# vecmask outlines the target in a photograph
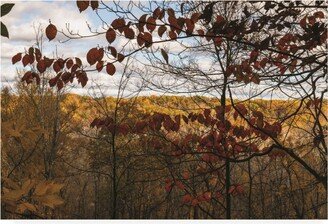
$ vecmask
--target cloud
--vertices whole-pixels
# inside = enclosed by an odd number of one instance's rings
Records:
[[[91,21],[88,13],[80,13],[76,7],[75,2],[16,2],[12,10],[9,14],[2,18],[2,20],[8,28],[10,33],[10,41],[30,41],[35,39],[35,35],[34,31],[33,26],[40,24],[45,28],[49,24],[49,20],[59,28],[65,28],[67,23],[71,24],[71,28],[74,28],[74,31],[79,31],[83,34],[88,34],[89,31],[85,21]]]

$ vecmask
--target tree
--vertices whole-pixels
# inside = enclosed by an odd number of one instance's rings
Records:
[[[145,68],[160,77],[173,77],[175,87],[183,87],[182,92],[189,92],[190,87],[196,87],[195,93],[218,93],[220,102],[216,107],[206,108],[202,113],[186,115],[185,122],[199,122],[206,130],[194,144],[204,150],[207,144],[213,141],[223,146],[221,152],[215,152],[215,156],[223,158],[225,169],[225,200],[226,218],[231,218],[231,193],[238,187],[231,185],[231,162],[246,162],[256,157],[265,155],[277,150],[289,156],[313,176],[315,180],[327,188],[326,161],[324,156],[321,161],[321,167],[315,167],[296,150],[299,146],[289,146],[284,140],[288,134],[282,134],[283,129],[287,130],[294,126],[294,121],[304,110],[311,113],[314,121],[312,131],[314,149],[312,154],[328,152],[324,141],[325,135],[323,122],[328,121],[322,109],[323,100],[326,90],[320,87],[326,77],[327,69],[326,45],[327,29],[324,20],[326,12],[324,3],[317,1],[306,4],[302,2],[215,2],[169,3],[156,7],[156,3],[150,3],[149,7],[131,2],[125,7],[115,3],[108,5],[102,2],[100,8],[98,1],[77,1],[77,5],[81,13],[90,7],[94,10],[106,10],[119,16],[111,24],[103,23],[106,28],[103,32],[94,32],[88,37],[68,32],[58,31],[55,25],[51,24],[46,28],[46,34],[49,40],[53,40],[58,32],[70,39],[78,39],[101,35],[109,41],[109,46],[91,48],[85,55],[90,66],[83,66],[79,58],[53,59],[39,57],[36,61],[32,60],[34,54],[30,52],[23,57],[20,53],[13,57],[13,63],[22,60],[24,65],[35,63],[42,70],[52,65],[58,75],[50,80],[50,85],[62,89],[64,84],[75,79],[84,87],[88,80],[87,71],[100,71],[105,67],[108,74],[113,76],[116,72],[116,64],[124,61],[127,57],[145,55]],[[289,111],[272,119],[250,105],[251,99],[269,92],[295,98]],[[174,132],[178,131],[181,117],[172,118],[164,114],[156,114],[145,121],[156,131]],[[197,59],[209,60],[202,55],[195,57],[195,53],[210,53],[215,61],[214,71],[204,71],[201,67],[191,63]],[[155,83],[152,76],[142,77],[150,84],[148,88],[153,88],[175,92],[171,82]],[[183,48],[175,54],[155,47],[164,43],[175,43]],[[236,102],[236,95],[243,85],[248,85],[246,99],[241,102]],[[114,47],[113,43],[118,38],[125,39],[130,49]],[[27,73],[24,81],[28,82],[39,77],[37,73]],[[241,126],[237,125],[230,121],[231,116],[240,120]],[[259,93],[253,93],[250,86],[260,86]],[[207,145],[211,151],[217,150],[215,144]],[[99,120],[94,125],[103,126],[103,121]],[[147,70],[140,69],[140,74],[147,74]],[[192,198],[188,196],[185,201],[192,202]],[[315,110],[307,111],[313,105]],[[267,142],[256,141],[259,139],[267,140]],[[241,145],[239,139],[247,143]],[[139,17],[140,10],[145,13]],[[174,145],[178,147],[184,147],[179,144]],[[169,143],[172,139],[165,138]],[[108,60],[103,59],[106,54]],[[236,154],[233,150],[240,150]]]

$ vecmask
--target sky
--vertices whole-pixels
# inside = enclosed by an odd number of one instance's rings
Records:
[[[92,29],[105,31],[102,27],[102,23],[90,6],[87,10],[80,13],[76,5],[76,1],[14,1],[15,5],[10,13],[0,19],[7,27],[9,31],[10,39],[1,36],[1,63],[0,67],[1,73],[1,86],[13,86],[18,76],[18,73],[22,73],[23,68],[20,63],[12,65],[11,60],[12,56],[19,52],[24,52],[31,46],[35,45],[36,39],[36,34],[35,30],[40,26],[43,30],[49,25],[49,21],[59,29],[64,29],[68,24],[70,29],[81,34],[89,34],[88,23]],[[44,38],[43,49],[44,54],[49,57],[53,57],[55,51],[64,58],[69,57],[77,57],[81,58],[84,64],[88,64],[85,57],[88,49],[98,46],[107,46],[108,44],[104,35],[86,39],[73,40],[62,43],[66,39],[62,36],[58,34],[55,39],[49,42],[46,37]],[[89,83],[83,88],[75,82],[69,91],[78,94],[91,95],[90,87],[101,86],[101,91],[106,95],[117,95],[117,86],[123,69],[122,64],[117,70],[117,74],[110,76],[104,72],[88,73]],[[204,69],[213,70],[216,66],[207,58],[203,60],[194,61]],[[169,49],[171,53],[178,52],[182,49],[175,42],[170,45],[162,46],[157,46],[160,48],[165,48]],[[110,13],[105,13],[101,15],[105,21],[110,23],[114,19],[114,15]],[[142,93],[144,95],[157,94],[157,92],[147,90]],[[115,47],[121,46],[125,44],[117,40],[113,43]],[[241,88],[244,92],[248,92],[251,87],[249,84],[246,88]],[[270,94],[262,97],[273,97]],[[2,1],[1,4],[5,3],[11,1]],[[253,90],[257,92],[259,86]]]

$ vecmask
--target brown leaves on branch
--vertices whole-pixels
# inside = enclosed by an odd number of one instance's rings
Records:
[[[260,149],[260,145],[258,145],[256,139],[262,142],[269,137],[256,129],[256,127],[260,127],[266,130],[271,135],[275,137],[281,132],[281,125],[276,123],[270,124],[264,121],[264,115],[261,111],[247,109],[244,104],[240,103],[235,106],[238,111],[235,111],[231,105],[224,107],[218,106],[214,109],[205,109],[200,114],[192,113],[186,116],[182,115],[170,116],[166,114],[158,113],[145,116],[142,120],[138,120],[133,123],[115,123],[114,119],[109,117],[94,119],[90,126],[99,128],[105,133],[125,136],[128,135],[136,135],[145,136],[146,133],[152,133],[156,135],[162,135],[169,140],[169,147],[164,143],[154,142],[154,148],[167,157],[182,159],[194,157],[200,164],[195,171],[200,175],[209,174],[213,166],[226,158],[234,159],[243,158],[243,156],[265,150],[266,148]],[[182,203],[192,206],[196,206],[201,203],[208,203],[213,199],[222,200],[223,196],[221,192],[217,191],[203,191],[190,193],[189,189],[188,179],[194,174],[190,174],[185,172],[174,179],[166,179],[164,187],[165,191],[169,193],[174,190],[183,191]],[[184,136],[183,131],[179,132],[184,127],[181,123],[181,117],[186,125],[192,122],[198,122],[202,127],[201,129],[208,130],[203,133],[189,133]],[[242,185],[234,183],[225,194],[230,194],[233,196],[242,195],[244,192]],[[229,120],[234,115],[236,120],[240,116],[246,116],[250,117],[251,123],[254,127],[234,122]],[[226,113],[225,119],[221,120],[221,113]],[[248,139],[252,139],[251,143]],[[216,184],[214,179],[214,185]]]
[[[158,27],[157,34],[161,39],[166,32],[168,37],[165,41],[175,41],[180,38],[185,38],[197,34],[199,38],[203,38],[219,47],[225,47],[225,40],[234,41],[243,40],[244,52],[250,56],[244,59],[238,64],[232,64],[226,69],[227,76],[235,76],[235,81],[247,83],[252,82],[258,85],[261,81],[261,71],[269,66],[276,66],[276,74],[285,75],[287,71],[293,72],[310,63],[316,63],[315,59],[313,60],[305,60],[295,59],[302,50],[311,50],[325,42],[327,38],[327,30],[323,25],[324,13],[318,10],[303,17],[299,17],[300,13],[299,10],[289,9],[272,2],[263,6],[268,10],[279,6],[281,11],[279,15],[283,18],[287,17],[289,14],[294,17],[296,21],[295,25],[299,24],[302,29],[303,35],[287,32],[277,37],[273,37],[269,35],[265,35],[262,40],[248,40],[245,35],[260,33],[264,26],[268,26],[267,29],[273,29],[282,30],[291,24],[274,21],[274,17],[270,17],[263,15],[258,18],[252,18],[250,8],[247,8],[241,13],[246,14],[246,22],[235,20],[228,20],[222,15],[217,15],[213,16],[213,8],[216,3],[213,2],[205,4],[203,11],[197,12],[192,12],[179,17],[177,13],[171,8],[166,8],[157,7],[152,13],[141,15],[136,24],[123,18],[114,19],[106,33],[106,39],[109,43],[113,43],[117,38],[117,33],[129,40],[136,39],[140,48],[146,47],[150,47],[154,44],[154,40],[156,27]],[[45,72],[50,67],[49,63],[54,63],[53,68],[56,73],[64,72],[65,63],[68,70],[70,69],[71,77],[76,77],[75,72],[81,69],[82,63],[77,61],[74,65],[73,60],[64,61],[42,58],[39,49],[30,48],[27,54],[17,53],[12,59],[13,65],[22,59],[23,66],[32,65],[36,59],[37,63],[36,67],[40,73]],[[92,48],[87,53],[87,60],[90,65],[96,65],[96,69],[99,73],[107,62],[103,60],[104,52],[104,48]],[[90,5],[94,11],[99,7],[99,1],[77,1],[77,6],[81,12],[86,10]],[[57,27],[50,23],[46,29],[46,35],[50,42],[57,36]],[[122,53],[117,53],[119,49],[109,46],[107,51],[121,63],[125,57]],[[168,64],[168,53],[161,49],[161,55]],[[112,75],[114,69],[111,68],[108,73]],[[271,52],[270,56],[264,56],[267,52]],[[204,27],[204,22],[209,24],[208,27]],[[194,29],[200,25],[203,27]],[[71,80],[71,78],[64,81]]]
[[[21,80],[24,82],[24,81],[28,84],[32,83],[35,78],[37,84],[39,85],[41,80],[40,81],[40,77],[39,74],[35,73],[36,72],[27,71],[23,76]]]
[[[22,82],[26,82],[28,84],[32,83],[34,79],[37,85],[41,84],[40,83],[40,73],[44,73],[48,68],[53,69],[53,71],[57,73],[57,75],[49,80],[49,85],[52,87],[57,86],[58,90],[62,89],[67,82],[73,82],[74,78],[77,78],[78,82],[84,87],[87,83],[88,79],[86,73],[82,69],[82,62],[80,58],[76,58],[74,59],[70,58],[62,59],[64,58],[52,59],[42,55],[39,49],[31,47],[26,54],[22,58],[22,53],[19,53],[12,57],[12,62],[16,63],[20,60],[25,68],[28,65],[35,66],[37,72],[31,71],[27,71],[23,76],[21,80]],[[100,61],[103,56],[103,49],[97,49],[96,47],[96,52],[95,56],[91,55],[91,59]]]

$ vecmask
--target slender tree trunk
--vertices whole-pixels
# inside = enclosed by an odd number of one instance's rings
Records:
[[[229,159],[226,159],[225,171],[225,177],[226,181],[225,185],[226,195],[226,219],[231,219],[231,195],[229,194],[229,190],[231,186],[231,176],[230,163]],[[225,118],[226,98],[226,94],[227,90],[228,80],[226,72],[226,68],[224,68],[222,62],[221,64],[220,58],[219,49],[215,46],[217,56],[219,61],[221,65],[221,69],[223,70],[223,85],[222,94],[220,99],[220,103],[222,108],[222,111],[220,116],[221,122],[225,122]],[[222,144],[225,145],[225,140],[223,137]],[[227,60],[226,66],[228,66],[228,62]],[[227,149],[224,150],[227,152]]]
[[[248,170],[249,182],[249,186],[248,203],[248,218],[251,219],[252,217],[252,190],[253,180],[251,166],[251,162],[249,159],[248,164]]]
[[[113,156],[112,161],[112,170],[113,174],[112,183],[112,196],[113,194],[112,203],[112,219],[116,219],[117,218],[116,216],[117,198],[117,187],[116,172],[116,156],[115,139],[115,132],[112,136],[112,152]]]
[[[229,191],[231,183],[230,178],[230,163],[227,159],[226,164],[226,219],[231,219],[231,194],[230,196]]]
[[[198,211],[198,207],[196,205],[194,208],[193,215],[193,219],[199,219]]]

